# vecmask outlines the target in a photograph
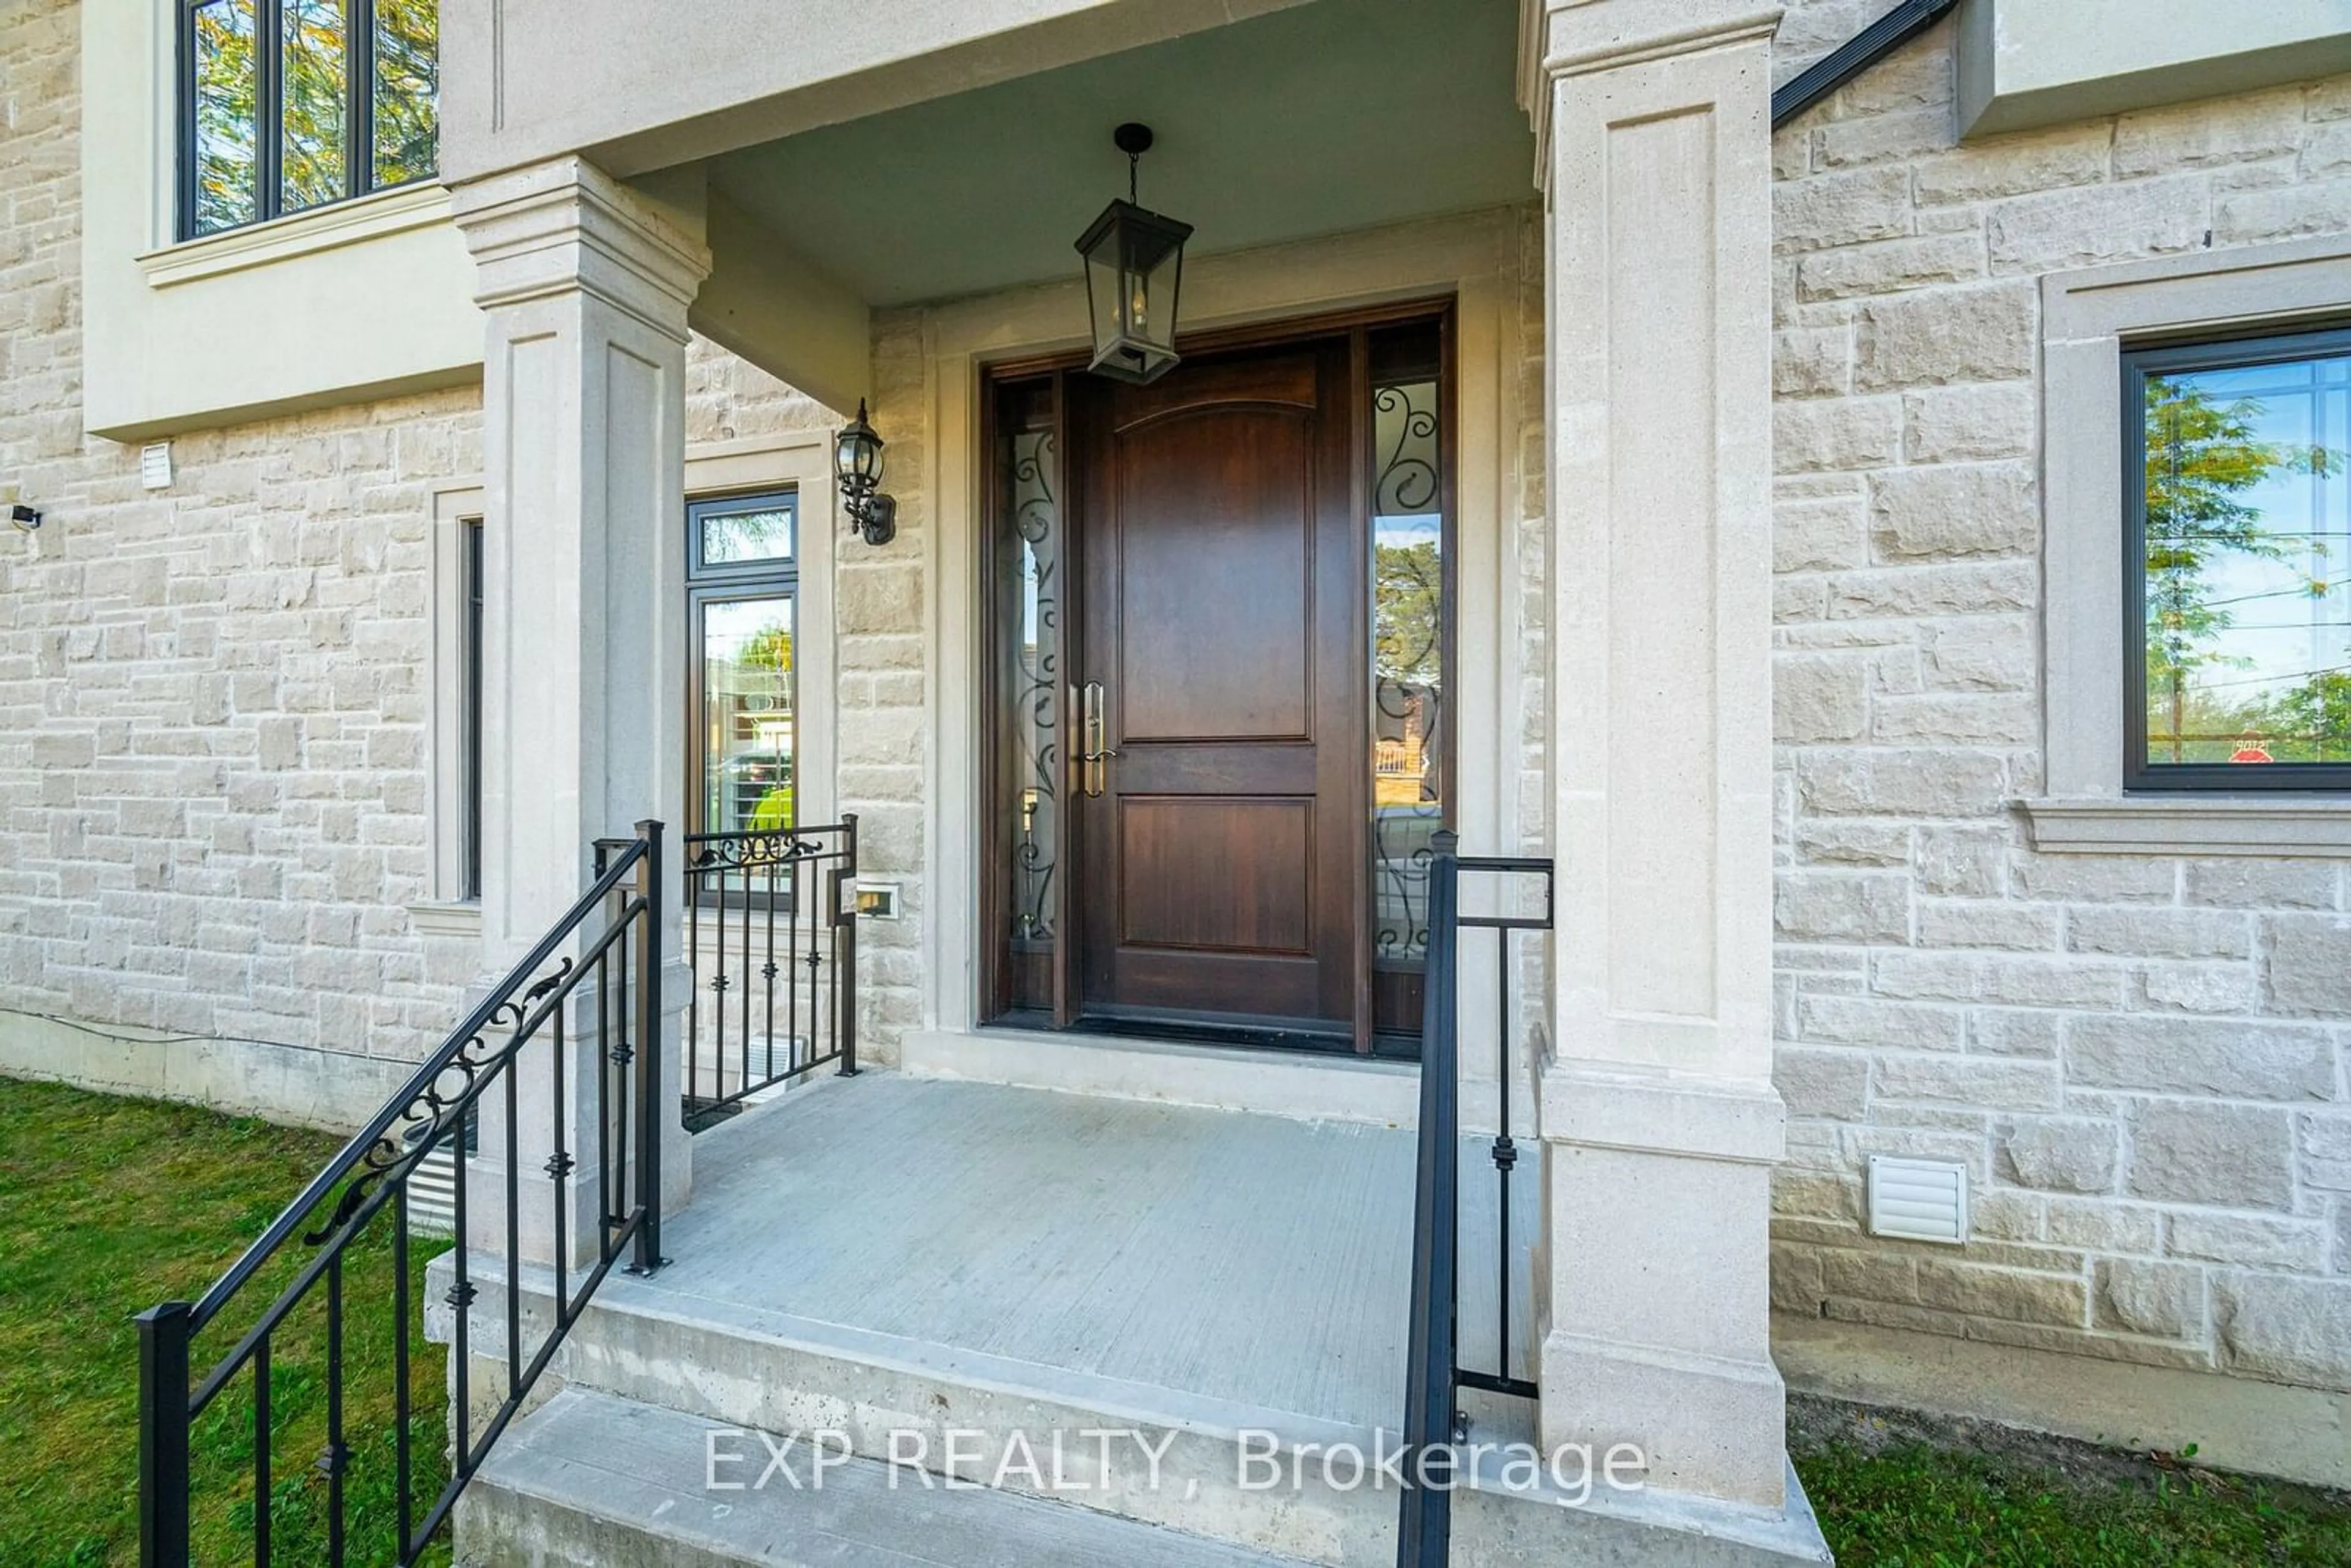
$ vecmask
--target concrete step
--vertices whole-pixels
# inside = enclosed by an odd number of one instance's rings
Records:
[[[982,1487],[947,1490],[872,1460],[828,1458],[820,1472],[805,1444],[785,1450],[794,1484],[768,1470],[768,1448],[754,1436],[700,1416],[573,1388],[559,1394],[508,1431],[469,1488],[459,1518],[457,1561],[475,1568],[1297,1568],[1283,1559],[1079,1508]],[[716,1472],[740,1490],[712,1490],[712,1455],[747,1453],[744,1462],[720,1462]]]
[[[550,1367],[566,1387],[689,1415],[717,1426],[778,1434],[830,1434],[862,1458],[967,1479],[1098,1512],[1326,1565],[1393,1563],[1397,1495],[1393,1487],[1325,1484],[1316,1456],[1335,1446],[1370,1454],[1381,1440],[1374,1428],[863,1330],[705,1298],[683,1301],[618,1273],[607,1279]],[[473,1343],[481,1389],[498,1387],[504,1375],[505,1283],[486,1260],[476,1270]],[[525,1343],[535,1342],[552,1315],[549,1281],[524,1277]],[[1242,1444],[1282,1454],[1281,1484],[1259,1489],[1267,1463],[1244,1472]]]
[[[1064,1513],[1086,1513],[1277,1561],[1343,1568],[1389,1568],[1395,1559],[1399,1490],[1363,1474],[1354,1458],[1395,1451],[1397,1432],[1226,1401],[704,1299],[684,1301],[615,1275],[576,1326],[553,1366],[571,1399],[691,1424],[694,1432],[733,1431],[722,1477],[755,1477],[768,1456],[757,1433],[791,1439],[791,1463],[805,1480],[814,1443],[853,1456],[856,1474],[901,1472],[894,1500],[921,1496],[919,1472],[956,1478]],[[1531,1410],[1516,1401],[1469,1395],[1471,1464],[1455,1495],[1452,1562],[1465,1568],[1546,1568],[1562,1563],[1668,1568],[1780,1568],[1827,1562],[1818,1529],[1792,1469],[1785,1511],[1744,1508],[1645,1490],[1612,1492],[1593,1476],[1582,1487],[1510,1469],[1505,1446],[1532,1440]],[[486,1378],[496,1376],[505,1302],[500,1281],[477,1272],[476,1343]],[[592,1553],[573,1558],[517,1556],[495,1561],[629,1564],[641,1559]],[[702,1492],[704,1450],[687,1478],[696,1497],[721,1506],[745,1494]],[[547,1311],[546,1286],[525,1280],[526,1323]],[[617,1501],[606,1510],[627,1521],[661,1503],[660,1497]]]

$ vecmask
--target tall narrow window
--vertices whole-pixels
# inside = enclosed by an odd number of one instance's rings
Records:
[[[282,129],[278,209],[288,214],[335,201],[350,193],[350,140],[352,55],[348,0],[279,0],[280,76],[278,118]]]
[[[691,503],[687,508],[690,636],[694,639],[697,831],[710,832],[778,831],[797,825],[796,724],[797,492],[784,491]]]
[[[2274,789],[2351,787],[2351,329],[2142,350],[2126,355],[2127,565],[2130,596],[2126,780],[2132,789]]]
[[[992,680],[996,686],[995,788],[988,837],[998,861],[1010,956],[995,1005],[999,1011],[1046,1011],[1053,1008],[1053,957],[1056,940],[1057,845],[1064,759],[1060,726],[1062,610],[1066,598],[1064,528],[1058,499],[1059,457],[1051,382],[1042,380],[1002,385],[996,393],[995,518],[989,580],[996,598]]]
[[[187,75],[183,92],[186,141],[183,151],[184,202],[183,235],[208,233],[249,223],[258,215],[259,142],[257,125],[260,50],[256,45],[256,0],[206,0],[189,8],[184,45]]]
[[[373,0],[369,121],[373,188],[388,188],[434,176],[437,171],[438,0]]]
[[[437,0],[181,0],[179,235],[191,238],[430,177],[437,168]]]
[[[464,709],[460,795],[458,897],[468,902],[482,895],[483,720],[484,680],[484,527],[479,517],[461,521],[465,604],[463,657]]]
[[[1431,841],[1448,815],[1447,497],[1443,449],[1442,341],[1438,324],[1430,321],[1378,331],[1371,339],[1371,596],[1372,946],[1375,1032],[1392,1035],[1417,1032],[1428,936],[1426,896]]]

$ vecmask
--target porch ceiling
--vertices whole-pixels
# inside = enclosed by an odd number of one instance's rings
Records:
[[[1158,147],[1143,161],[1143,204],[1195,224],[1194,253],[1211,254],[1531,197],[1534,142],[1513,92],[1519,0],[1317,0],[1273,15],[726,153],[709,163],[711,178],[734,202],[870,305],[907,304],[1077,275],[1073,242],[1111,195],[1125,193],[1125,167],[1109,135],[1121,120],[1142,120],[1157,131]]]

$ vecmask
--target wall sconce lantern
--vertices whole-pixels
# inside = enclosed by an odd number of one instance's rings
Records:
[[[883,471],[883,451],[885,444],[869,423],[865,400],[862,399],[854,422],[841,429],[836,438],[836,478],[853,530],[870,546],[887,545],[894,537],[894,498],[878,491]]]
[[[1117,127],[1113,141],[1130,159],[1130,199],[1112,201],[1076,245],[1084,258],[1094,351],[1089,369],[1119,381],[1145,385],[1179,362],[1174,341],[1184,246],[1193,226],[1142,208],[1134,201],[1139,157],[1153,146],[1154,134],[1146,125],[1131,122]]]

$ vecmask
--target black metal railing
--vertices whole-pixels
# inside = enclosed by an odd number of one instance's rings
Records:
[[[1448,1556],[1455,1446],[1468,1436],[1458,1396],[1464,1388],[1525,1399],[1537,1397],[1535,1382],[1511,1375],[1512,1177],[1520,1155],[1511,1132],[1511,932],[1551,929],[1553,920],[1552,862],[1545,859],[1459,856],[1456,834],[1443,831],[1433,838],[1427,895],[1428,925],[1405,1430],[1405,1483],[1399,1503],[1398,1568],[1443,1568]],[[1498,932],[1496,1127],[1489,1152],[1498,1184],[1494,1251],[1497,1273],[1496,1361],[1489,1370],[1461,1365],[1460,1328],[1460,933],[1475,927]],[[1541,915],[1462,915],[1459,884],[1464,873],[1543,878]]]
[[[197,1301],[167,1301],[139,1316],[141,1396],[139,1508],[142,1568],[186,1568],[191,1562],[414,1563],[434,1543],[463,1491],[615,1262],[646,1273],[660,1266],[660,1135],[674,1110],[661,1092],[662,824],[644,822],[634,838],[598,844],[594,884]],[[410,1181],[435,1155],[452,1163],[446,1376],[423,1334],[423,1260],[412,1255]],[[237,1335],[191,1386],[196,1336],[219,1327]],[[547,1277],[552,1300],[525,1332],[522,1280],[535,1271]],[[476,1313],[479,1281],[504,1288],[503,1312]],[[475,1388],[475,1356],[504,1362],[492,1388]],[[595,1226],[594,1245],[572,1250],[574,1207]],[[527,1215],[536,1239],[552,1238],[544,1257],[527,1256],[521,1241]],[[474,1257],[503,1249],[504,1275],[488,1277]],[[596,1125],[567,1125],[567,1106],[592,1107]],[[256,1297],[267,1303],[229,1326],[229,1309]],[[574,1069],[596,1079],[589,1095],[566,1087]],[[302,1461],[281,1466],[280,1454],[300,1442]]]
[[[687,1126],[698,1130],[734,1113],[747,1096],[832,1064],[841,1076],[856,1075],[857,976],[855,910],[844,895],[857,873],[857,819],[850,814],[839,825],[687,835],[684,876],[685,948],[694,976],[681,1046],[681,1091]]]

